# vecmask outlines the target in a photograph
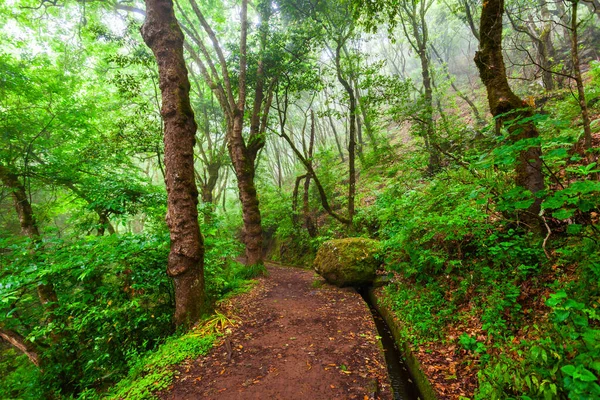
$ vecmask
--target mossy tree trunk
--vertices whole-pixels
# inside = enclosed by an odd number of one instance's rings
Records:
[[[478,68],[481,79],[486,87],[491,114],[497,119],[498,125],[507,124],[507,128],[513,143],[523,140],[538,138],[539,134],[533,122],[525,120],[533,115],[531,108],[517,96],[513,92],[508,83],[502,51],[502,37],[504,6],[504,0],[488,0],[483,4],[481,16],[480,31],[480,46],[474,60]],[[544,189],[544,177],[542,173],[541,149],[539,143],[534,142],[518,152],[515,169],[516,179],[516,185],[531,192],[534,196],[538,192]],[[534,230],[539,230],[539,220],[538,215],[540,211],[541,199],[534,197],[533,203],[519,219]]]

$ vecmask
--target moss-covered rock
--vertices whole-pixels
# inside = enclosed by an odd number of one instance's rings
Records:
[[[376,276],[376,272],[380,265],[379,257],[380,246],[378,241],[369,239],[359,238],[347,238],[327,241],[322,244],[317,253],[314,263],[314,268],[317,273],[323,277],[330,283],[339,287],[368,285],[372,283]]]

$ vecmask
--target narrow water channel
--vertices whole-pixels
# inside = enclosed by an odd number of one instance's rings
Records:
[[[374,319],[382,344],[393,393],[394,400],[417,400],[421,398],[419,391],[413,380],[403,359],[401,351],[398,348],[391,332],[387,324],[376,309],[373,307],[367,294],[368,288],[361,288],[357,290],[368,305]]]

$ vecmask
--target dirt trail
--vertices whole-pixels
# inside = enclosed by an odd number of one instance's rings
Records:
[[[315,276],[311,271],[269,265],[269,277],[261,279],[258,285],[251,293],[233,299],[233,309],[241,322],[221,345],[214,348],[210,354],[180,367],[180,373],[172,389],[161,394],[162,399],[306,399],[312,400],[329,399],[392,399],[386,369],[377,337],[376,329],[369,310],[358,294],[351,289],[340,289],[324,284],[320,287],[314,284]]]

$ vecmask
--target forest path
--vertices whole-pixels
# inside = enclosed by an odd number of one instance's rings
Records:
[[[310,399],[392,399],[384,358],[380,349],[375,325],[368,307],[354,289],[341,289],[325,284],[315,284],[315,274],[311,271],[289,267],[282,267],[268,264],[269,277],[261,278],[252,292],[233,298],[231,306],[240,323],[220,345],[215,346],[209,355],[179,366],[180,373],[169,391],[161,393],[161,399]]]

